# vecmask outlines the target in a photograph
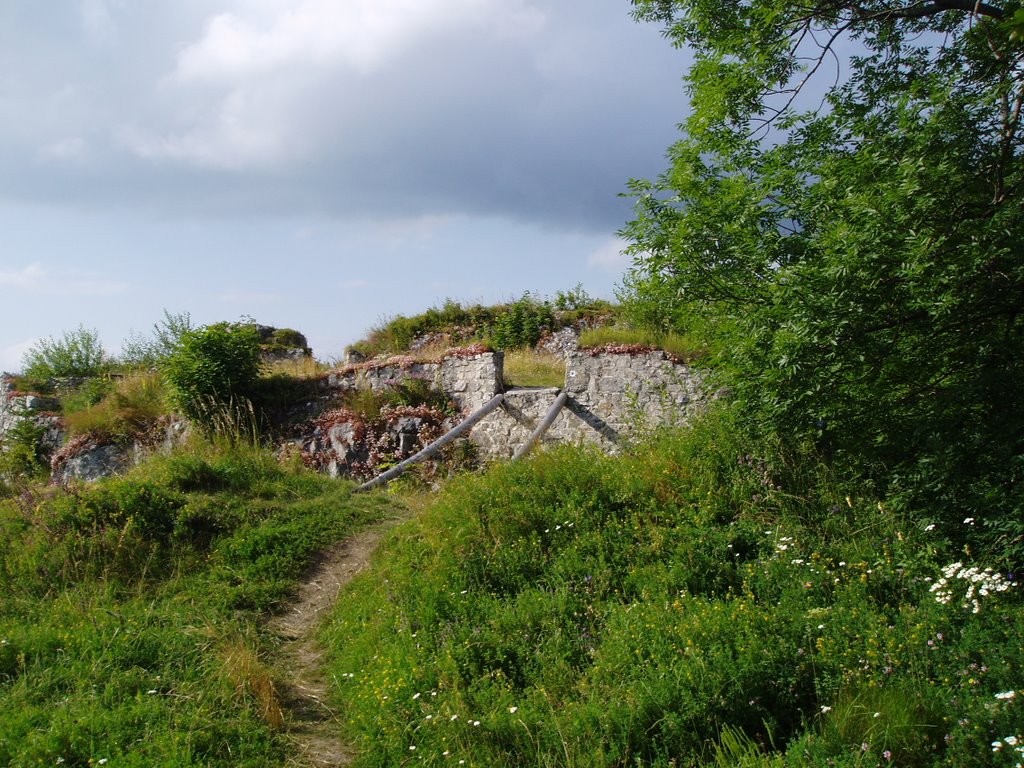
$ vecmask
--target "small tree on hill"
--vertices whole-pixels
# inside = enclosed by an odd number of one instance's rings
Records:
[[[248,408],[255,390],[260,371],[259,334],[252,324],[219,323],[182,333],[175,348],[164,360],[161,367],[169,385],[174,405],[188,418],[208,431],[216,431],[218,419],[240,408]]]

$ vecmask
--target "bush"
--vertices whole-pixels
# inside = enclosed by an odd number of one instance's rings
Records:
[[[554,316],[551,304],[546,301],[539,301],[526,292],[521,298],[512,304],[496,318],[491,328],[491,339],[498,349],[509,350],[535,346],[540,339],[543,332],[554,326]]]
[[[66,332],[58,339],[51,337],[37,341],[24,355],[22,361],[23,372],[25,376],[34,379],[47,379],[69,377],[77,378],[98,376],[107,368],[107,355],[103,348],[97,331],[79,326],[78,330]]]
[[[258,333],[253,325],[219,323],[198,329],[186,331],[182,334],[175,348],[162,364],[162,369],[169,385],[172,401],[185,416],[208,431],[216,431],[215,425],[220,418],[236,409],[248,407],[256,388],[261,366]]]

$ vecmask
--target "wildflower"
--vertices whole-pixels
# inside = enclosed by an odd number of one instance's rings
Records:
[[[477,727],[481,725],[481,722],[478,720],[476,720],[472,722],[473,727]]]
[[[416,700],[420,698],[421,694],[422,693],[416,692],[412,697],[413,700]]]
[[[512,714],[516,713],[518,709],[518,707],[517,706],[513,706],[509,708],[509,712]]]
[[[833,707],[825,705],[827,706],[823,706],[820,708],[822,713],[826,713],[832,710],[832,708]]]
[[[963,523],[969,525],[973,525],[976,519],[972,517],[968,517],[964,519]]]
[[[995,698],[1001,700],[1011,700],[1016,696],[1016,691],[1012,690],[1002,692],[995,694]]]
[[[410,745],[409,747],[409,751],[414,751],[416,750],[416,746],[414,745]]]
[[[863,752],[867,752],[870,748],[868,743],[867,742],[863,742],[861,746],[861,751]]]
[[[450,720],[451,721],[455,721],[458,719],[458,715],[451,715]]]
[[[97,761],[97,765],[104,765],[108,762],[108,758],[102,758]]]
[[[924,530],[927,532],[935,529],[935,524],[928,524],[930,525],[926,526]]]
[[[892,752],[889,750],[885,750],[883,753],[883,758],[887,761],[891,761],[892,757]]]

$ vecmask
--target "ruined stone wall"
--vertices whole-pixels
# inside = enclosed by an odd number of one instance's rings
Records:
[[[371,362],[352,365],[329,374],[327,381],[328,394],[338,394],[361,388],[379,391],[412,379],[424,380],[434,389],[445,393],[467,414],[478,409],[501,390],[503,355],[499,352],[481,352],[472,354],[454,354],[435,362],[422,362],[407,358],[395,358],[382,362]]]
[[[567,357],[564,389],[570,398],[542,440],[547,444],[597,444],[604,450],[615,451],[625,442],[661,425],[686,423],[709,400],[702,373],[660,351],[634,350],[616,352],[575,351]],[[466,417],[479,409],[503,389],[503,354],[472,349],[460,351],[433,363],[403,358],[352,365],[331,373],[321,384],[320,393],[307,404],[309,419],[332,407],[345,392],[361,388],[379,391],[416,378],[451,398]],[[563,388],[520,388],[506,391],[504,403],[473,428],[469,435],[483,457],[493,459],[512,457],[544,417]],[[59,468],[63,476],[92,479],[138,461],[142,449],[117,449],[104,445],[81,445],[83,457],[71,451]],[[31,418],[53,420],[55,448],[62,442],[58,417],[45,412],[56,405],[49,399],[15,392],[9,379],[0,381],[0,437],[28,412]],[[426,437],[409,435],[409,452],[416,450]],[[101,468],[94,471],[81,463],[87,458]],[[124,456],[112,457],[114,450],[122,450]],[[321,442],[334,436],[320,435]],[[172,445],[176,434],[167,439]],[[455,425],[457,418],[443,428]]]
[[[684,424],[706,405],[708,398],[702,373],[660,351],[625,353],[591,353],[583,351],[571,354],[567,359],[565,389],[570,398],[542,440],[546,444],[596,444],[606,450],[615,451],[623,442],[640,437],[658,426]],[[471,437],[485,456],[507,459],[528,438],[562,390],[558,388],[514,389],[506,393],[504,404],[474,428]]]
[[[64,432],[61,419],[53,413],[60,407],[56,399],[35,394],[18,392],[11,377],[5,374],[0,377],[0,440],[23,419],[31,419],[36,425],[44,428],[43,443],[51,450],[55,450],[64,440]]]

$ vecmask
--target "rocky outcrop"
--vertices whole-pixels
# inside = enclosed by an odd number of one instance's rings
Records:
[[[17,390],[14,377],[3,373],[0,377],[0,443],[22,421],[29,421],[41,431],[40,441],[47,454],[55,451],[64,443],[65,432],[62,420],[57,412],[60,408],[58,399],[49,396]]]

